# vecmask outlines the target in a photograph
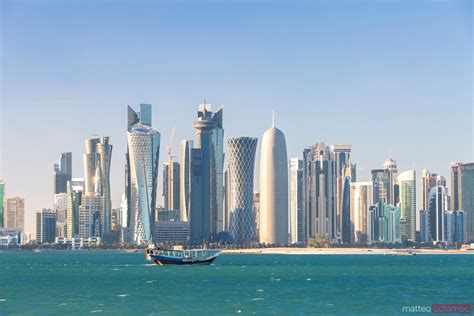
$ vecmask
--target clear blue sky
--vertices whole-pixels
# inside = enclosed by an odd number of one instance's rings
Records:
[[[153,103],[153,124],[162,134],[161,162],[164,158],[172,127],[176,126],[175,151],[178,155],[178,140],[194,137],[193,125],[198,103],[205,99],[214,106],[224,105],[225,136],[261,136],[271,123],[271,111],[275,108],[277,125],[286,133],[289,156],[300,156],[303,148],[318,141],[352,144],[360,180],[367,180],[371,168],[380,167],[391,149],[401,171],[409,169],[415,161],[418,173],[423,166],[448,176],[450,161],[473,161],[472,71],[472,6],[470,1],[208,1],[198,3],[191,1],[5,1],[1,2],[1,160],[0,177],[6,181],[7,196],[25,196],[27,213],[27,231],[33,232],[35,210],[52,205],[53,165],[62,151],[73,151],[73,176],[82,177],[83,140],[93,134],[109,135],[114,146],[111,175],[114,207],[118,205],[124,184],[124,155],[126,148],[126,104]]]

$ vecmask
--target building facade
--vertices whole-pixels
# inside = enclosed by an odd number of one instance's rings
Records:
[[[401,242],[400,233],[400,208],[397,206],[389,205],[379,202],[369,207],[368,223],[368,239],[370,243],[397,243]]]
[[[367,243],[369,240],[368,236],[369,232],[369,209],[372,204],[373,206],[373,191],[372,193],[373,186],[371,182],[355,182],[350,184],[351,194],[351,201],[350,205],[351,209],[350,215],[351,221],[351,243]]]
[[[109,137],[102,137],[98,138],[93,138],[85,140],[86,153],[83,156],[85,187],[85,192],[87,195],[94,194],[94,195],[98,194],[102,196],[102,203],[103,203],[99,212],[101,220],[101,233],[108,233],[111,229],[111,207],[110,184],[110,170],[112,151],[112,146],[109,142]]]
[[[454,163],[450,165],[451,173],[451,193],[452,197],[451,208],[452,211],[464,211],[464,242],[474,242],[474,163]]]
[[[67,201],[66,224],[66,235],[67,239],[71,239],[77,237],[79,233],[79,208],[81,204],[82,200],[82,196],[84,192],[84,179],[73,179],[68,182],[67,193]]]
[[[193,124],[196,134],[195,148],[191,150],[191,193],[190,216],[191,244],[198,244],[206,243],[214,240],[218,232],[223,230],[223,214],[224,192],[223,165],[224,161],[223,144],[223,110],[222,108],[215,113],[211,112],[211,105],[204,103],[199,105],[198,118]]]
[[[65,152],[60,155],[58,164],[54,164],[54,186],[53,190],[54,194],[65,193],[67,192],[67,182],[72,180],[72,152]]]
[[[288,163],[285,137],[282,131],[273,125],[273,127],[267,130],[263,136],[261,145],[259,175],[259,192],[260,196],[259,213],[259,235],[260,243],[273,244],[288,244]]]
[[[398,175],[398,181],[400,201],[401,223],[402,241],[407,241],[416,242],[416,174],[415,170],[409,170]]]
[[[374,203],[382,202],[386,204],[396,205],[399,201],[399,188],[397,183],[398,171],[396,161],[390,158],[384,163],[384,164],[382,169],[376,169],[372,170],[372,177],[374,196]]]
[[[56,211],[49,209],[42,209],[36,213],[36,238],[37,242],[44,243],[54,243],[56,235]]]
[[[255,157],[258,139],[253,137],[235,137],[231,138],[227,138],[228,166],[228,175],[227,198],[228,212],[224,218],[229,222],[225,225],[237,243],[246,244],[256,239],[255,219],[255,215],[253,207],[253,192]]]
[[[429,230],[429,241],[436,242],[443,242],[447,240],[445,238],[447,233],[445,230],[446,227],[445,220],[446,219],[445,212],[448,211],[447,202],[447,191],[446,187],[442,186],[435,186],[430,189],[428,206]]]
[[[157,191],[160,141],[160,133],[155,129],[151,127],[151,107],[147,104],[140,104],[140,114],[128,107],[129,126],[127,132],[128,156],[128,185],[126,189],[129,208],[129,225],[131,241],[134,244],[148,244],[153,242],[153,236]]]
[[[336,216],[335,214],[336,224],[336,238],[341,242],[343,238],[343,227],[348,224],[342,222],[344,205],[348,203],[344,200],[344,190],[348,175],[350,173],[351,181],[356,182],[356,166],[351,163],[351,145],[345,145],[337,144],[330,147],[334,162],[334,181],[335,189],[334,189],[336,200],[335,208]]]
[[[290,189],[290,206],[289,221],[290,243],[293,244],[298,242],[302,243],[306,242],[306,237],[304,227],[304,221],[303,210],[304,206],[303,193],[303,161],[298,158],[291,158],[290,161],[290,185],[289,183]]]
[[[25,202],[23,198],[17,197],[13,197],[9,198],[4,198],[4,228],[17,229],[24,233],[24,228],[25,206]]]
[[[2,180],[0,180],[0,228],[3,228],[4,226],[4,207],[5,189],[5,182]]]
[[[335,192],[336,188],[335,181],[335,164],[334,155],[331,154],[330,148],[323,143],[318,143],[304,151],[304,163],[303,163],[305,206],[307,234],[309,239],[321,236],[330,241],[337,241],[336,199]]]
[[[189,221],[190,216],[191,200],[191,160],[192,150],[194,145],[192,140],[183,140],[180,144],[180,213],[180,217],[181,221]]]
[[[176,162],[170,159],[165,163],[163,165],[163,190],[164,204],[164,208],[168,210],[180,210],[180,166],[179,162]]]

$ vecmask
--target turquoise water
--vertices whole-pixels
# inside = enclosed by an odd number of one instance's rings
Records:
[[[212,266],[159,266],[146,264],[143,253],[83,252],[45,252],[37,253],[23,252],[11,253],[0,253],[0,315],[80,315],[84,314],[115,315],[219,315],[234,314],[249,315],[372,314],[402,314],[402,306],[429,305],[439,303],[459,303],[474,304],[474,255],[422,255],[411,257],[372,255],[221,255]]]

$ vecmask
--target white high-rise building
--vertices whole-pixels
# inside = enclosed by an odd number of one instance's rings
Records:
[[[288,163],[285,137],[282,131],[276,128],[273,123],[273,127],[269,129],[264,133],[261,146],[259,178],[259,188],[260,197],[259,216],[260,224],[259,230],[261,243],[272,244],[288,244]]]
[[[416,175],[415,170],[409,170],[398,174],[398,180],[400,201],[401,223],[401,235],[402,241],[408,240],[409,241],[416,242]]]
[[[365,243],[369,241],[368,236],[369,238],[370,233],[369,229],[370,225],[369,210],[373,203],[373,187],[372,182],[354,182],[350,184],[351,192],[350,216],[351,222],[351,241],[354,243]]]
[[[129,223],[131,242],[135,244],[147,244],[152,242],[154,226],[155,211],[156,205],[159,158],[160,140],[160,133],[149,125],[151,122],[151,108],[147,105],[142,105],[140,115],[128,107],[129,126],[127,131],[128,147],[128,171],[129,181],[127,191],[130,208],[129,212],[130,214]]]
[[[86,152],[83,156],[85,191],[84,189],[85,194],[98,194],[103,197],[100,212],[101,233],[109,232],[111,228],[111,207],[110,184],[110,169],[112,150],[112,146],[109,142],[109,137],[97,137],[85,140],[85,144]]]
[[[289,221],[290,243],[305,242],[304,227],[303,208],[304,204],[303,197],[303,161],[298,158],[292,158],[290,161],[290,204]]]

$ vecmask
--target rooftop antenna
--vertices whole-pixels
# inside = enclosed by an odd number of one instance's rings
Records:
[[[392,155],[391,157],[391,149],[389,146],[389,157],[387,158],[391,159]]]
[[[175,133],[175,127],[173,127],[171,136],[170,141],[167,147],[168,155],[169,160],[172,160],[173,157],[176,157],[174,156],[172,156],[172,145]]]

